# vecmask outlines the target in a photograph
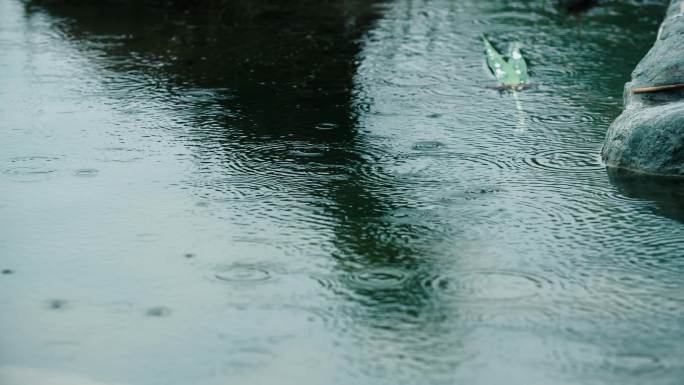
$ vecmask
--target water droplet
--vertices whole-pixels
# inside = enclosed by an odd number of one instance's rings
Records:
[[[49,309],[56,310],[64,309],[67,305],[67,301],[62,299],[52,299],[47,301],[47,306],[48,304]]]
[[[336,129],[338,126],[337,124],[333,123],[319,123],[315,128],[318,130],[324,131]]]
[[[438,141],[431,141],[427,140],[429,141],[420,141],[413,144],[412,149],[418,151],[423,151],[427,152],[430,151],[434,151],[444,147],[445,145],[442,143]]]
[[[83,169],[79,169],[75,170],[74,175],[78,177],[92,177],[96,176],[99,172],[99,170],[92,168],[81,168]]]
[[[159,306],[157,307],[153,307],[148,309],[145,314],[150,317],[164,317],[170,315],[171,311],[169,308],[163,306]]]

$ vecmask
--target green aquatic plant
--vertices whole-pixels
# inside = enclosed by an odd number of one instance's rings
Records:
[[[526,115],[523,109],[522,103],[519,97],[517,90],[521,89],[527,85],[529,77],[527,70],[527,64],[520,51],[520,45],[516,43],[511,44],[507,61],[502,54],[497,51],[485,36],[483,36],[487,59],[487,63],[490,69],[503,88],[512,90],[513,96],[518,114],[518,119],[516,127],[516,132],[521,132],[525,131],[526,125]]]
[[[496,50],[485,36],[483,36],[488,65],[497,80],[505,87],[517,88],[526,85],[528,81],[527,64],[520,51],[519,43],[512,44],[509,54],[509,58],[507,61],[503,55]]]

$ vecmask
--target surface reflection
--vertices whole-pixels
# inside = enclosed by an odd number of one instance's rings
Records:
[[[611,181],[624,196],[653,203],[653,208],[656,213],[676,220],[680,222],[684,223],[684,181],[680,178],[654,177],[622,170],[609,169],[608,174]]]
[[[619,113],[623,81],[653,40],[663,11],[664,1],[605,2],[580,17],[571,17],[548,1],[310,1],[106,2],[30,0],[24,3],[0,0],[0,39],[10,54],[0,57],[0,91],[14,87],[15,93],[0,92],[1,128],[10,134],[2,167],[0,213],[14,225],[0,232],[0,243],[7,244],[0,286],[17,294],[0,300],[0,324],[19,332],[0,336],[1,354],[22,367],[48,368],[107,383],[202,384],[465,384],[669,383],[683,376],[681,274],[684,270],[681,185],[607,175],[598,157],[607,124]],[[537,87],[516,96],[490,89],[479,37],[485,32],[501,50],[515,40],[523,43]]]

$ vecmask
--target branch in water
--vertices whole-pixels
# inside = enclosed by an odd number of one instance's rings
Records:
[[[652,93],[665,91],[684,88],[684,84],[671,84],[673,85],[669,85],[657,86],[647,87],[634,88],[630,91],[635,94],[648,93]]]

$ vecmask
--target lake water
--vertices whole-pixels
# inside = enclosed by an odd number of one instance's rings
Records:
[[[418,0],[322,2],[305,1],[285,6],[263,1],[233,1],[224,9],[69,2],[0,0],[0,330],[0,384],[140,385],[399,384],[682,384],[684,369],[684,183],[607,172],[599,158],[606,128],[621,110],[622,85],[654,39],[666,1],[609,1],[585,14],[569,15],[545,1]],[[533,88],[515,93],[498,91],[484,63],[483,32],[502,50],[519,41],[530,64]]]

